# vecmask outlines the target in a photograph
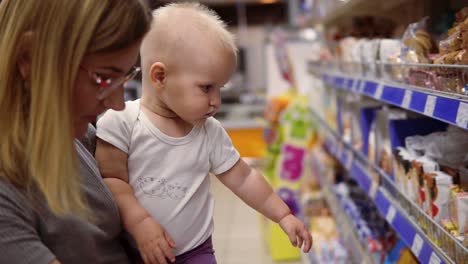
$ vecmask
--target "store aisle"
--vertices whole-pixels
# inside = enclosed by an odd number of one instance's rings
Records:
[[[268,254],[264,241],[262,239],[260,227],[260,217],[255,211],[246,205],[233,194],[214,177],[212,180],[212,191],[215,198],[215,210],[214,214],[215,228],[213,239],[216,255],[219,264],[273,264],[271,258]],[[280,262],[291,264],[299,264],[303,262]]]

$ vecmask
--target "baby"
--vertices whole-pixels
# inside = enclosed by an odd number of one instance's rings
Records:
[[[136,247],[145,263],[216,263],[212,244],[214,200],[210,192],[210,172],[226,186],[247,204],[281,226],[293,244],[309,252],[313,239],[304,224],[292,215],[288,207],[275,193],[261,174],[247,165],[241,158],[221,124],[213,117],[221,105],[220,90],[228,81],[236,68],[236,49],[233,37],[226,29],[225,25],[214,12],[199,4],[169,4],[156,10],[152,27],[141,46],[143,91],[141,99],[126,103],[126,108],[123,112],[109,111],[98,121],[97,130],[98,141],[96,155],[101,172],[118,205],[124,227],[136,243]]]

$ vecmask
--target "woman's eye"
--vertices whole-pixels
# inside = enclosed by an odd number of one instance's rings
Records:
[[[103,74],[98,74],[98,73],[95,75],[103,81],[111,80],[112,79],[109,75]]]

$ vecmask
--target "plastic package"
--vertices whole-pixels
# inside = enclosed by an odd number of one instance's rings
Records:
[[[367,77],[375,78],[377,73],[376,61],[377,61],[378,56],[378,52],[380,41],[379,39],[376,39],[372,40],[363,40],[362,44],[361,45],[361,49],[363,68],[363,75]]]
[[[401,60],[406,63],[430,63],[429,56],[430,51],[434,47],[430,36],[425,30],[426,24],[428,17],[425,17],[420,21],[410,24],[404,34],[402,40]]]

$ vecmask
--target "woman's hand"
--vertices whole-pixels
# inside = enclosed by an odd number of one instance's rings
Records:
[[[175,262],[175,257],[172,251],[172,249],[176,247],[174,240],[171,237],[160,224],[155,221],[155,220],[148,216],[142,221],[135,226],[132,230],[132,234],[134,239],[135,239],[142,258],[145,264],[168,264],[168,260],[171,262]]]

